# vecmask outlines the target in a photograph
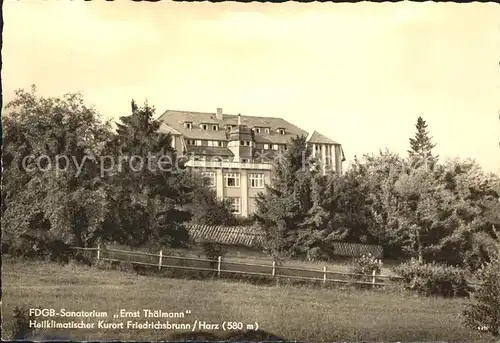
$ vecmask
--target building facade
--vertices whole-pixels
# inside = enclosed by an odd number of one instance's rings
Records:
[[[168,110],[159,117],[161,131],[173,135],[172,144],[178,155],[188,159],[187,166],[199,171],[205,178],[207,185],[215,189],[218,197],[230,200],[234,213],[246,217],[255,211],[255,196],[266,189],[264,185],[270,182],[273,162],[286,151],[293,137],[303,135],[307,137],[307,143],[320,162],[324,174],[330,171],[342,174],[342,163],[345,159],[341,145],[316,131],[309,133],[281,118],[277,118],[224,114],[220,107],[215,113],[209,113]]]

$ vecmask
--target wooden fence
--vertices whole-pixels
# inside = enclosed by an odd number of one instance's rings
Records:
[[[114,249],[99,246],[96,248],[74,248],[72,249],[87,251],[95,251],[97,262],[101,261],[118,262],[127,262],[133,265],[153,267],[157,268],[159,271],[171,269],[210,272],[219,277],[222,275],[230,275],[253,276],[271,278],[281,278],[295,280],[328,283],[335,283],[354,284],[370,286],[374,288],[378,286],[383,286],[387,284],[384,280],[401,280],[401,277],[385,275],[377,275],[374,270],[372,275],[349,273],[331,270],[324,266],[322,270],[314,269],[307,269],[284,266],[279,266],[274,262],[270,264],[244,263],[239,262],[225,261],[220,256],[215,260],[164,255],[162,250],[157,254],[143,252],[129,251]]]

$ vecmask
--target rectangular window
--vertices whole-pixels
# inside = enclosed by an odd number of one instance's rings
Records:
[[[278,144],[273,144],[272,146],[272,150],[278,150]]]
[[[245,141],[240,141],[240,145],[243,146],[245,145]]]
[[[196,146],[202,146],[202,141],[200,140],[196,140]]]
[[[218,125],[212,125],[212,129],[215,131],[218,131]]]
[[[255,128],[255,132],[258,133],[260,133],[260,128]]]
[[[246,141],[246,146],[250,146],[251,144],[251,142],[250,141]]]
[[[206,124],[202,124],[202,128],[203,130],[207,130],[207,125]]]
[[[190,122],[186,122],[185,125],[186,128],[188,129],[192,129],[192,123]]]
[[[270,129],[269,128],[265,128],[265,133],[268,134],[270,133]]]
[[[279,129],[278,131],[280,135],[284,135],[285,133],[285,129]]]
[[[264,174],[260,173],[251,173],[247,176],[249,177],[249,182],[250,188],[264,188]]]
[[[187,140],[186,143],[188,145],[195,145],[195,141],[193,140]]]
[[[226,173],[224,174],[225,186],[228,187],[233,187],[235,188],[240,187],[240,174],[238,173]]]
[[[214,187],[216,183],[216,181],[215,172],[202,172],[203,184],[208,187]]]
[[[223,146],[223,142],[222,141],[218,141],[218,146],[221,147]]]
[[[227,198],[229,203],[231,212],[237,214],[241,213],[240,198],[236,197],[231,197]]]
[[[264,150],[269,150],[269,144],[264,144],[263,147]]]

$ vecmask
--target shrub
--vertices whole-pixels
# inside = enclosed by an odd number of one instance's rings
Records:
[[[500,258],[482,268],[478,273],[478,277],[482,284],[472,293],[470,301],[467,305],[463,313],[464,317],[464,325],[473,329],[489,333],[495,337],[500,337]]]
[[[217,260],[219,256],[224,256],[227,252],[227,247],[221,244],[209,242],[202,242],[201,246],[207,259],[213,260]]]
[[[318,261],[326,261],[329,259],[327,254],[320,248],[319,247],[315,247],[310,249],[308,249],[306,255],[306,259],[311,262]]]
[[[10,239],[7,243],[2,246],[2,251],[15,257],[19,257],[33,259],[40,259],[53,262],[67,263],[74,252],[70,249],[69,245],[59,239],[47,234],[32,235],[28,234],[23,234]]]
[[[469,294],[469,287],[466,278],[466,271],[457,267],[450,266],[433,262],[425,264],[419,263],[415,258],[408,262],[401,264],[393,269],[399,275],[404,278],[406,284],[406,288],[413,290],[426,295],[438,295],[447,297],[454,296],[465,296]]]
[[[372,275],[374,270],[377,275],[380,275],[382,263],[378,260],[372,255],[368,254],[369,255],[364,255],[358,258],[354,258],[351,263],[349,270],[352,273],[357,274]],[[357,276],[355,279],[359,279],[361,277]]]
[[[15,306],[13,313],[13,319],[12,336],[14,340],[24,340],[29,338],[33,333],[34,329],[30,327],[29,322],[35,319],[34,316],[28,316],[28,310],[23,307],[19,307]]]

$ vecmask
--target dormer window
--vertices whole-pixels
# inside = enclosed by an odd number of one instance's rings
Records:
[[[255,127],[257,128],[254,128],[255,133],[260,133],[261,132],[261,128],[259,127]]]
[[[217,131],[218,131],[218,125],[212,125],[212,130]]]
[[[283,128],[278,128],[277,131],[280,135],[285,135],[285,129]]]
[[[264,130],[265,134],[269,134],[270,133],[270,129],[268,128],[264,128]]]
[[[188,129],[192,129],[192,122],[185,122],[184,125],[185,128]]]
[[[207,130],[207,124],[201,124],[200,126],[202,130]]]

